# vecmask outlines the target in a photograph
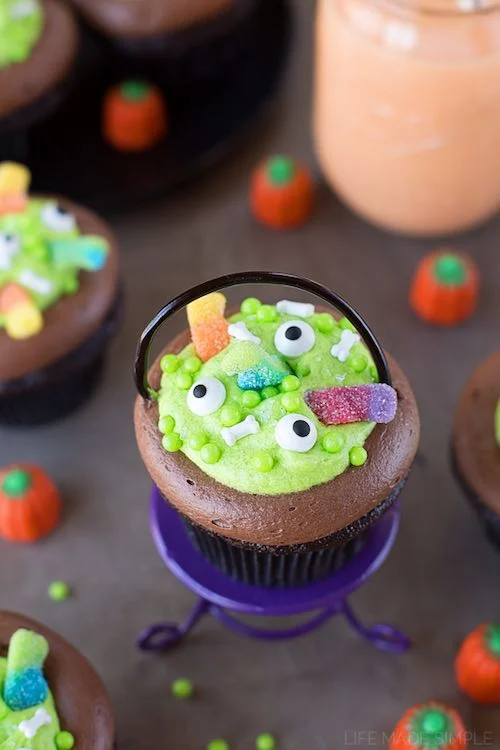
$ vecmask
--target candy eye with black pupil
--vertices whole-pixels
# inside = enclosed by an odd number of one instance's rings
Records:
[[[315,346],[316,338],[313,328],[307,322],[300,320],[293,320],[282,324],[277,330],[275,334],[274,341],[275,346],[279,353],[287,357],[297,357],[310,351]]]
[[[0,234],[0,269],[6,269],[10,268],[13,257],[21,250],[21,243],[18,236],[9,232],[5,232]]]
[[[43,205],[40,215],[42,221],[48,229],[57,232],[70,232],[76,228],[76,219],[69,211],[58,204],[53,202]]]
[[[303,453],[307,452],[313,448],[317,441],[317,430],[315,425],[309,418],[299,414],[289,414],[280,419],[275,428],[275,435],[276,441],[280,447],[286,450]]]
[[[198,416],[206,416],[215,412],[223,405],[226,399],[226,389],[222,382],[216,378],[208,376],[197,380],[189,390],[187,397],[187,406],[192,413]]]

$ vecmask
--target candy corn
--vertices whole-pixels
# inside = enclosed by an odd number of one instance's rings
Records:
[[[19,340],[28,338],[35,335],[40,332],[43,327],[43,318],[41,313],[34,303],[29,295],[23,288],[16,284],[12,283],[6,285],[0,289],[0,314],[4,315],[6,332],[11,338]]]
[[[386,384],[367,384],[355,386],[341,386],[306,392],[304,398],[307,404],[321,422],[327,425],[337,425],[365,421],[372,421],[378,423],[388,423],[394,419],[397,408],[397,393],[392,387]]]
[[[4,162],[0,164],[0,215],[8,213],[17,213],[21,212],[25,209],[27,202],[27,194],[31,178],[29,170],[22,165],[11,162]]]
[[[187,314],[193,343],[196,353],[204,363],[227,347],[230,342],[228,331],[228,324],[224,316],[226,301],[225,297],[220,293],[212,293],[189,304],[187,308]]]

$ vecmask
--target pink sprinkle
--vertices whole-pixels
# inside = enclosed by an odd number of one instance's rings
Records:
[[[378,423],[389,423],[394,419],[397,408],[397,393],[392,387],[386,384],[365,384],[367,385],[333,387],[314,391],[307,392],[304,397],[307,404],[321,422],[327,425],[337,425],[365,421],[372,421]]]

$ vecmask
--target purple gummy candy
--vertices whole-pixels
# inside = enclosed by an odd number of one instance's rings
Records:
[[[337,425],[363,421],[372,421],[378,423],[389,423],[394,419],[397,408],[397,393],[392,387],[386,384],[366,384],[366,385],[334,387],[307,392],[304,397],[307,404],[321,422],[327,425]]]

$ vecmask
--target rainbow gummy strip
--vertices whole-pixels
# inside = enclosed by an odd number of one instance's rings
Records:
[[[304,399],[311,410],[324,425],[338,425],[364,421],[368,421],[385,424],[390,422],[395,418],[397,407],[397,394],[394,388],[386,384],[367,384],[363,385],[335,387],[306,392]]]
[[[26,629],[20,629],[11,636],[7,658],[7,669],[5,681],[3,699],[11,711],[22,711],[42,704],[47,698],[49,691],[42,669],[49,650],[48,641],[42,636]]]
[[[6,285],[0,289],[0,314],[4,315],[6,332],[9,337],[19,340],[29,338],[39,333],[43,327],[43,318],[41,313],[34,303],[29,295],[22,287],[14,283]]]
[[[226,298],[221,293],[215,292],[200,298],[187,306],[187,315],[193,343],[196,353],[204,363],[226,348],[230,342],[230,337],[228,331],[228,323],[224,316],[226,304]]]

